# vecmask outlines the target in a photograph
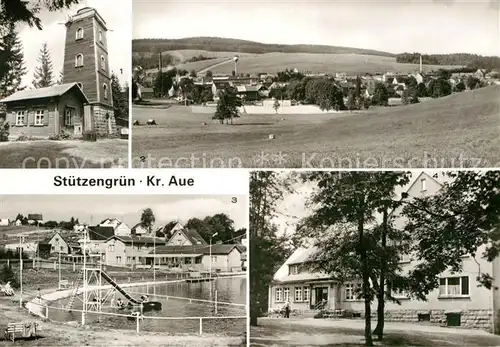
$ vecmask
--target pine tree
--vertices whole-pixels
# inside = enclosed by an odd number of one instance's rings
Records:
[[[120,84],[118,77],[114,74],[112,74],[111,79],[111,85],[113,102],[114,114],[115,118],[119,118],[128,119],[128,93],[125,97]]]
[[[10,23],[6,35],[0,38],[3,44],[0,44],[0,57],[1,61],[0,78],[0,97],[5,97],[10,95],[21,89],[21,85],[22,77],[26,74],[27,70],[25,64],[22,44],[15,29],[15,25]]]
[[[48,50],[47,43],[43,43],[38,60],[40,65],[35,69],[34,76],[33,84],[35,88],[42,88],[51,86],[54,84],[53,77],[53,66],[50,55],[50,51]]]

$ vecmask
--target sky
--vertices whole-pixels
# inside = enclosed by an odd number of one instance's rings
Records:
[[[51,54],[56,80],[62,70],[65,38],[66,33],[64,24],[69,16],[75,14],[78,9],[88,6],[96,9],[107,24],[109,30],[107,34],[109,59],[111,71],[117,75],[122,85],[130,80],[131,54],[131,5],[130,1],[112,0],[82,0],[80,4],[74,5],[71,9],[60,12],[41,11],[38,16],[42,21],[43,31],[22,24],[18,26],[19,35],[23,45],[25,61],[28,71],[23,80],[23,86],[31,86],[39,52],[44,42],[46,41]],[[123,69],[123,74],[120,74],[120,69]]]
[[[134,23],[133,28],[133,38],[179,38],[200,36],[223,37],[248,40],[266,43],[297,44],[318,44],[372,49],[394,53],[417,52],[428,54],[465,53],[500,56],[500,19],[499,0],[412,0],[408,1],[384,0],[351,0],[299,1],[289,0],[275,1],[241,0],[228,1],[186,0],[133,0]]]
[[[79,219],[80,223],[96,224],[106,218],[116,217],[131,227],[139,223],[142,212],[145,208],[149,207],[153,210],[156,220],[155,226],[160,226],[170,221],[177,220],[182,223],[193,217],[202,218],[219,213],[226,213],[235,223],[235,229],[247,228],[247,219],[248,211],[247,200],[243,197],[237,199],[237,203],[230,202],[232,197],[226,196],[199,196],[195,195],[185,196],[150,195],[146,196],[135,195],[22,195],[5,195],[0,198],[0,218],[15,218],[18,212],[24,215],[42,213],[44,221],[54,220],[58,221],[69,220],[72,216]]]
[[[278,231],[279,235],[284,235],[291,236],[295,231],[297,225],[301,220],[309,215],[311,211],[307,206],[308,201],[315,188],[315,184],[310,182],[306,183],[298,182],[294,185],[294,193],[286,194],[284,198],[277,206],[277,211],[278,217],[274,218],[274,222],[278,227]],[[415,179],[419,176],[421,172],[413,172],[411,176],[410,183],[406,186],[395,191],[397,195],[406,190],[413,184]],[[443,172],[439,172],[438,181],[443,182],[449,181],[448,176],[443,176]],[[431,176],[432,176],[437,172],[430,170],[425,172]]]

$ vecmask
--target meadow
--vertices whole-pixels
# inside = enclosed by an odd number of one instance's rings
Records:
[[[367,73],[374,74],[383,74],[387,72],[402,73],[409,73],[419,70],[419,64],[411,64],[397,63],[395,58],[391,57],[359,54],[325,54],[291,53],[242,54],[234,52],[224,52],[224,54],[216,55],[219,58],[202,61],[181,64],[176,67],[189,71],[193,70],[197,71],[209,69],[215,74],[223,74],[230,75],[234,69],[234,64],[230,63],[213,66],[227,60],[235,55],[239,55],[238,70],[249,74],[260,73],[276,73],[283,70],[296,68],[300,71],[307,71],[313,73],[325,73],[329,74],[341,72],[351,75],[363,74]],[[433,65],[423,65],[424,72],[434,71],[443,68],[457,68],[457,66]],[[176,51],[169,51],[168,54],[175,54]],[[147,70],[151,73],[155,70]]]
[[[210,114],[192,114],[190,107],[174,106],[167,109],[133,108],[133,118],[144,124],[147,119],[154,118],[158,126],[134,126],[132,133],[132,153],[133,167],[202,167],[299,168],[303,167],[346,168],[389,168],[498,167],[500,163],[500,86],[492,86],[417,104],[397,107],[375,107],[365,111],[310,115],[243,115],[231,125],[213,123]],[[274,134],[275,139],[269,139],[269,134]]]

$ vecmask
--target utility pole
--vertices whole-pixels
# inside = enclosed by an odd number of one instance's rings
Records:
[[[22,277],[23,273],[23,261],[22,257],[23,251],[23,241],[24,236],[21,235],[20,238],[19,250],[20,270],[20,295],[19,304],[21,309],[22,307],[22,303],[23,289],[22,285],[23,279]]]
[[[209,278],[211,282],[212,272],[212,238],[218,235],[218,233],[217,232],[210,236],[209,257],[210,257],[210,267]]]
[[[58,270],[58,276],[59,280],[58,285],[59,291],[61,288],[61,253],[59,250],[58,255],[58,263],[59,261]]]

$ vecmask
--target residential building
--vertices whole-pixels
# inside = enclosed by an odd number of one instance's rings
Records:
[[[262,97],[261,93],[264,89],[268,89],[263,86],[264,85],[259,84],[257,85],[240,85],[236,86],[237,90],[237,95],[241,98],[242,98],[246,101],[253,101],[260,100]]]
[[[10,224],[10,220],[7,218],[3,218],[1,219],[0,220],[0,226],[9,226]]]
[[[28,220],[28,224],[34,225],[38,224],[42,224],[43,222],[43,218],[42,214],[28,214],[27,218]]]
[[[150,252],[150,257],[156,257],[156,263],[160,266],[177,267],[185,270],[206,271],[229,272],[233,272],[242,271],[243,263],[241,255],[247,250],[242,245],[228,244],[214,244],[210,246],[205,244],[197,245],[184,245],[174,246],[168,245],[157,247],[154,252]]]
[[[50,253],[45,255],[45,256],[55,253],[68,254],[72,254],[79,253],[81,250],[77,235],[70,235],[67,233],[56,232],[51,235],[43,240],[39,244],[40,256],[43,257],[44,256],[40,250],[44,248]]]
[[[113,226],[89,226],[87,232],[87,237],[86,254],[105,254],[106,240],[115,235],[115,230]],[[80,240],[80,244],[81,244],[83,248],[83,240]]]
[[[494,278],[500,274],[499,260],[489,262],[481,257],[464,256],[462,260],[462,271],[457,273],[446,270],[439,277],[439,288],[431,292],[427,297],[427,301],[420,301],[409,297],[404,293],[392,293],[402,304],[387,301],[385,305],[386,320],[417,322],[418,321],[429,321],[436,324],[490,330],[492,326],[492,311],[499,312],[500,304],[500,294],[496,291],[489,290],[479,285],[477,279],[479,267],[483,273],[490,273]],[[364,312],[364,302],[359,295],[361,281],[358,277],[342,283],[327,274],[314,270],[314,256],[318,249],[313,246],[297,248],[274,275],[273,283],[269,288],[269,310],[279,308],[289,300],[292,309],[296,309],[302,312],[312,312],[321,307],[330,310],[349,312],[354,316],[362,316]],[[439,191],[446,180],[446,176],[431,175],[424,172],[412,179],[409,185],[402,190],[412,197],[431,196]],[[413,254],[402,254],[400,264],[403,273],[407,272],[415,266],[417,259]],[[377,304],[376,299],[372,304],[372,312],[376,312]],[[402,226],[403,219],[396,219],[397,225]],[[483,255],[484,246],[475,253]]]
[[[95,132],[102,136],[116,133],[116,123],[114,115],[111,82],[111,72],[109,63],[108,48],[107,24],[95,8],[85,7],[78,10],[75,15],[71,16],[65,25],[66,29],[63,69],[63,83],[77,83],[87,98],[89,103],[83,113],[82,130],[84,134],[88,132]]]
[[[187,229],[183,227],[182,229],[178,228],[176,224],[173,229],[173,233],[171,238],[167,242],[167,246],[192,246],[207,245],[207,243],[201,236],[197,231],[191,229]]]
[[[127,236],[131,234],[131,230],[128,226],[128,225],[124,223],[120,220],[116,218],[107,218],[99,223],[99,226],[104,226],[102,227],[110,226],[114,228],[114,234],[116,235],[120,235]]]
[[[149,234],[149,230],[143,226],[142,227],[142,223],[137,223],[131,230],[131,236],[143,236]]]
[[[105,256],[104,260],[107,265],[123,266],[140,265],[147,265],[147,259],[151,259],[148,254],[154,250],[155,246],[165,245],[165,241],[160,238],[132,236],[125,236],[115,235],[105,240]]]

